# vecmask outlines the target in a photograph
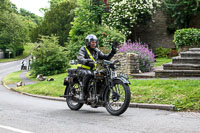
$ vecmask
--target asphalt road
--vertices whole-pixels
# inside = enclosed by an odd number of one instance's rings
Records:
[[[109,115],[105,108],[99,108],[95,109],[85,106],[79,111],[71,111],[67,106],[65,102],[54,101],[41,99],[27,96],[16,93],[9,90],[0,85],[0,133],[13,133],[17,132],[24,133],[77,133],[89,133],[93,132],[98,133],[200,133],[200,113],[173,112],[147,109],[130,108],[122,115],[118,117]],[[17,61],[16,62],[4,63],[0,63],[0,81],[8,73],[16,71],[20,69],[19,63],[21,62]]]

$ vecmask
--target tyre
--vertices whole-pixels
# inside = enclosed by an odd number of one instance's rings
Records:
[[[66,93],[68,96],[66,99],[67,104],[70,109],[73,110],[79,110],[83,105],[83,103],[79,103],[75,101],[72,100],[72,97],[79,97],[80,93],[80,87],[78,83],[74,83],[72,86],[72,87],[67,86],[69,87],[65,89],[67,89],[67,93]]]
[[[120,115],[126,111],[129,105],[130,101],[131,94],[130,93],[130,89],[128,85],[126,84],[125,84],[119,80],[114,80],[113,83],[113,89],[111,90],[112,89],[107,89],[106,94],[105,92],[106,109],[111,115],[115,115],[116,116]]]

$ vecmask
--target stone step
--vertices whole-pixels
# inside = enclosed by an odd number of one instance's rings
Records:
[[[180,53],[181,57],[193,57],[200,58],[200,50],[199,52],[193,51],[195,52],[189,51],[185,52],[182,52]]]
[[[199,52],[200,52],[200,48],[189,48],[189,51],[196,52],[194,51]]]
[[[155,77],[158,78],[163,78],[178,77],[200,77],[200,70],[156,70],[155,73]]]
[[[192,57],[183,57],[177,56],[179,57],[173,57],[172,59],[172,63],[175,64],[200,64],[200,58]]]
[[[131,74],[131,75],[133,79],[143,78],[147,79],[145,78],[155,78],[155,73],[154,72],[150,72],[148,73],[135,74]]]
[[[163,64],[163,69],[166,70],[200,70],[200,65],[194,64],[174,64],[168,63],[170,64]]]

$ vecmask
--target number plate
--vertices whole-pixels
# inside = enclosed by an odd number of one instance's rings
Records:
[[[117,76],[117,72],[116,71],[112,71],[111,74],[112,78],[118,77]]]

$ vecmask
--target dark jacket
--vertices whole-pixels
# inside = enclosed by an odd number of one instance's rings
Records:
[[[106,59],[104,60],[109,60],[114,56],[115,52],[113,51],[112,51],[108,54],[103,54],[98,48],[92,49],[87,47],[91,54],[95,60],[95,61]],[[89,58],[90,60],[90,58],[84,46],[80,48],[77,58],[78,59],[78,63],[83,65],[87,65],[88,61]]]

